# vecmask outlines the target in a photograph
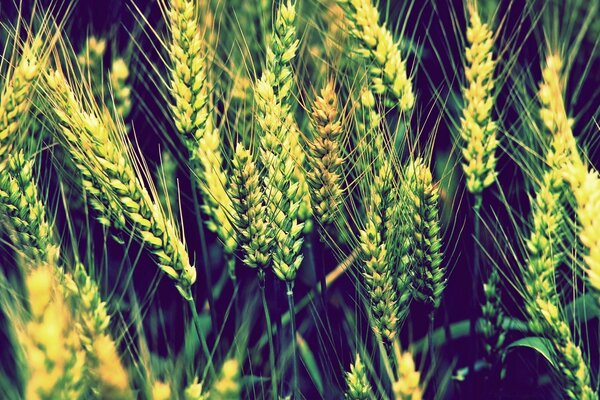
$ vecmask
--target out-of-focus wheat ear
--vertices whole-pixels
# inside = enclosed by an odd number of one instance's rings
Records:
[[[394,40],[392,34],[384,25],[379,22],[380,15],[377,7],[369,0],[337,0],[344,9],[349,22],[348,26],[349,32],[357,41],[355,52],[364,59],[367,65],[370,78],[370,90],[383,97],[384,101],[390,106],[397,107],[402,111],[409,111],[414,107],[415,98],[412,86],[412,82],[407,73],[406,64],[401,55],[398,42]]]
[[[46,217],[45,209],[39,197],[38,191],[33,174],[33,160],[26,157],[22,151],[9,153],[4,167],[0,172],[0,210],[10,231],[11,238],[22,256],[22,260],[27,268],[31,267],[41,262],[43,263],[55,261],[58,256],[58,247],[53,243],[51,229]]]
[[[223,364],[219,378],[215,381],[210,390],[209,400],[216,400],[225,399],[232,400],[240,400],[241,390],[240,376],[241,374],[239,362],[235,359],[228,359]]]
[[[17,133],[25,121],[27,121],[26,115],[30,107],[35,81],[40,76],[41,70],[41,51],[44,44],[40,37],[36,37],[30,42],[26,44],[15,67],[10,71],[5,78],[0,99],[0,168],[4,165],[5,158],[12,148],[13,144],[17,138]]]
[[[423,392],[420,386],[420,373],[416,368],[411,352],[403,352],[398,363],[398,380],[393,383],[393,391],[396,399],[401,400],[421,400],[423,396]]]
[[[106,303],[102,300],[97,283],[88,275],[82,263],[77,263],[73,276],[65,274],[66,297],[75,313],[76,325],[82,345],[86,355],[85,381],[88,389],[94,394],[102,398],[121,399],[132,399],[133,395],[129,383],[129,376],[119,357],[116,344],[109,332],[110,318]]]
[[[104,100],[105,96],[104,73],[105,69],[104,62],[104,56],[106,52],[106,39],[93,36],[88,36],[83,47],[81,49],[77,56],[77,61],[82,74],[84,78],[89,84],[95,99],[99,102]]]
[[[478,195],[496,179],[496,157],[495,153],[498,143],[496,136],[497,126],[491,115],[495,100],[493,93],[495,61],[493,55],[493,35],[488,25],[482,22],[476,8],[473,4],[469,4],[469,25],[467,29],[467,38],[469,45],[465,52],[465,72],[466,82],[463,90],[464,104],[460,128],[460,135],[463,141],[462,152],[464,160],[463,169],[467,179],[467,188],[471,193]]]
[[[80,398],[83,389],[82,385],[85,357],[77,332],[74,328],[74,319],[70,309],[65,303],[62,283],[58,280],[55,267],[49,264],[42,264],[27,272],[25,278],[25,284],[30,314],[22,329],[17,330],[17,337],[21,346],[27,370],[27,382],[25,390],[25,397],[29,399],[50,398]]]
[[[151,391],[151,400],[170,400],[172,397],[172,392],[171,387],[168,383],[158,380],[157,380],[152,384]]]
[[[123,58],[119,57],[113,60],[110,70],[109,75],[113,97],[116,114],[122,120],[126,121],[131,110],[131,85],[127,82],[130,74],[128,65]]]
[[[600,228],[598,218],[600,214],[600,177],[597,171],[592,168],[588,170],[583,164],[579,164],[571,163],[565,167],[564,176],[569,183],[577,204],[576,211],[579,223],[579,227],[578,236],[585,249],[585,253],[583,257],[584,264],[581,265],[588,279],[588,282],[592,289],[596,291],[596,295],[600,294]]]
[[[267,208],[265,204],[266,195],[262,183],[262,179],[249,150],[246,149],[242,143],[237,143],[232,163],[231,183],[229,192],[233,205],[233,224],[237,232],[237,239],[239,247],[243,250],[243,263],[252,268],[266,268],[270,263],[273,235],[267,217]]]
[[[388,221],[391,217],[390,210],[394,200],[393,195],[392,172],[390,163],[385,160],[383,166],[373,178],[371,186],[370,203],[367,207],[365,226],[361,231],[359,237],[361,256],[364,266],[364,277],[371,308],[371,316],[370,320],[371,326],[377,336],[386,343],[391,343],[397,335],[398,319],[398,313],[397,294],[395,288],[394,266],[390,263],[388,233],[387,229],[389,225]]]
[[[416,159],[407,166],[406,178],[410,180],[410,191],[408,195],[408,200],[414,213],[411,218],[414,226],[413,259],[413,269],[414,277],[413,283],[416,297],[428,305],[433,313],[438,308],[445,285],[444,271],[442,267],[441,236],[438,213],[439,213],[439,195],[438,186],[433,183],[431,172],[422,159]]]
[[[357,353],[354,363],[350,365],[350,370],[344,373],[347,387],[345,394],[345,398],[349,400],[368,400],[373,398],[373,391],[367,375],[366,369],[360,357],[359,353]]]
[[[313,139],[307,141],[309,170],[306,175],[309,184],[312,201],[313,212],[318,221],[324,226],[328,225],[334,222],[338,216],[339,209],[342,199],[342,175],[341,166],[343,162],[341,141],[343,132],[340,117],[338,113],[338,100],[334,84],[330,81],[321,91],[314,101],[311,114],[314,131]]]
[[[104,115],[96,115],[83,110],[65,79],[59,72],[52,72],[46,75],[46,88],[57,118],[57,130],[83,174],[92,177],[85,188],[109,213],[101,216],[110,218],[111,223],[115,211],[124,217],[134,234],[146,244],[156,258],[160,269],[175,281],[177,289],[186,300],[192,300],[191,285],[196,281],[196,269],[190,262],[189,255],[173,221],[166,216],[156,201],[152,198],[137,174],[127,149],[122,132]]]
[[[210,393],[205,393],[203,387],[202,383],[198,383],[198,378],[195,378],[193,382],[186,387],[184,391],[184,400],[207,400]]]

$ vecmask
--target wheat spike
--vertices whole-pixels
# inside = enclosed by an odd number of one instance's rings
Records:
[[[64,398],[78,398],[82,393],[82,382],[85,357],[76,331],[73,327],[73,317],[70,310],[64,302],[64,294],[56,273],[56,267],[46,264],[42,264],[30,270],[26,275],[25,284],[31,314],[23,329],[16,333],[24,354],[27,370],[26,398],[31,399]]]
[[[365,367],[358,352],[354,363],[350,365],[350,371],[345,372],[345,377],[347,388],[345,395],[345,398],[349,400],[367,400],[372,398],[373,392],[367,376]]]
[[[379,12],[376,6],[369,0],[337,0],[344,9],[349,22],[350,35],[357,39],[358,44],[356,50],[359,56],[363,57],[369,67],[370,89],[375,93],[384,97],[391,106],[397,107],[404,112],[412,109],[415,99],[412,87],[412,83],[407,74],[405,61],[402,59],[399,48],[399,43],[395,42],[391,32],[383,25],[379,23]]]
[[[565,394],[571,399],[596,399],[597,395],[590,386],[589,373],[580,349],[573,341],[568,323],[562,317],[559,308],[560,304],[554,280],[555,269],[561,264],[565,256],[560,244],[554,245],[563,237],[565,221],[564,207],[565,183],[562,176],[563,168],[570,163],[581,163],[577,153],[575,140],[571,131],[571,123],[567,117],[562,98],[562,64],[558,56],[552,54],[547,60],[543,73],[543,81],[540,87],[539,97],[542,104],[541,115],[543,121],[552,134],[551,147],[546,154],[547,169],[544,173],[532,205],[532,229],[526,245],[529,251],[527,265],[524,275],[526,291],[526,309],[530,317],[531,329],[550,338],[557,358],[558,371],[563,382]]]
[[[30,108],[35,80],[39,76],[41,67],[40,52],[43,44],[41,39],[37,37],[32,42],[25,45],[22,55],[15,67],[7,76],[4,83],[0,99],[0,168],[2,167],[5,157],[9,153],[16,138],[16,134],[19,130],[22,123],[28,119],[25,116]]]
[[[196,268],[190,264],[186,249],[177,232],[175,225],[165,216],[160,207],[152,198],[136,174],[124,144],[114,125],[100,118],[107,116],[97,116],[83,111],[63,76],[58,71],[47,75],[46,79],[49,93],[55,105],[55,111],[58,118],[58,128],[62,139],[67,143],[67,147],[75,160],[79,160],[78,166],[84,175],[93,176],[92,186],[93,192],[89,188],[89,184],[84,188],[108,210],[115,210],[126,217],[134,232],[150,249],[156,258],[160,269],[176,282],[176,287],[185,299],[191,300],[191,285],[196,281]]]
[[[496,162],[495,152],[498,145],[496,137],[497,126],[491,115],[494,99],[492,92],[494,88],[494,76],[495,61],[493,57],[493,43],[492,32],[486,24],[482,23],[479,15],[474,5],[470,4],[469,9],[470,18],[467,33],[467,39],[470,45],[465,52],[466,63],[465,74],[467,81],[463,91],[465,103],[461,120],[460,134],[464,142],[462,152],[464,160],[463,169],[467,179],[467,189],[474,194],[479,194],[494,181],[497,174],[495,170]]]
[[[342,178],[341,167],[343,160],[341,153],[341,136],[343,132],[341,122],[338,115],[338,100],[333,83],[329,82],[321,91],[320,95],[315,99],[312,109],[312,121],[315,134],[313,140],[307,143],[309,153],[308,162],[310,169],[306,175],[312,199],[313,211],[318,220],[324,225],[333,223],[337,217],[342,195],[341,182]]]

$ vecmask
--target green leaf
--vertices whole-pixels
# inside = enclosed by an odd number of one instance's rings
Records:
[[[323,392],[324,390],[322,377],[315,358],[313,353],[308,345],[304,339],[298,334],[296,334],[296,339],[299,351],[300,356],[311,378],[321,397],[323,396]]]
[[[525,337],[509,344],[506,349],[507,352],[512,349],[520,347],[530,348],[536,351],[542,355],[554,368],[558,367],[552,357],[552,345],[549,339],[541,337]]]

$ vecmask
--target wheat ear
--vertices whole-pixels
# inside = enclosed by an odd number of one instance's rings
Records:
[[[398,316],[397,294],[395,290],[395,271],[390,262],[389,247],[390,221],[392,217],[392,208],[395,203],[391,164],[384,158],[382,166],[373,178],[371,183],[370,202],[367,207],[365,227],[360,231],[359,240],[364,267],[363,273],[369,294],[372,314],[370,321],[375,334],[387,343],[391,343],[397,334]]]
[[[403,111],[408,111],[412,109],[415,99],[412,87],[412,83],[407,74],[406,65],[400,54],[399,43],[394,41],[392,34],[384,25],[379,23],[379,12],[376,6],[369,0],[338,0],[338,4],[342,6],[350,23],[349,28],[351,36],[357,39],[358,44],[356,50],[359,55],[364,58],[369,69],[370,83],[370,90],[384,98],[392,106],[396,106]]]
[[[320,95],[314,101],[311,114],[314,131],[314,137],[312,141],[308,141],[307,145],[309,154],[308,161],[310,168],[306,175],[310,189],[313,211],[317,219],[324,225],[332,224],[337,218],[342,196],[342,190],[341,186],[342,176],[341,165],[343,164],[341,138],[343,132],[338,110],[338,100],[333,82],[329,82],[321,91]]]
[[[88,183],[84,188],[107,210],[115,210],[126,217],[134,232],[150,249],[156,258],[160,269],[176,282],[176,287],[185,299],[191,300],[191,286],[196,280],[196,268],[190,264],[185,246],[181,240],[172,221],[167,219],[160,207],[152,198],[137,175],[128,154],[124,143],[115,126],[102,118],[82,110],[64,77],[58,72],[48,74],[46,79],[48,92],[55,106],[55,111],[58,118],[58,129],[83,176],[93,176],[94,180]]]
[[[30,316],[23,329],[16,333],[23,350],[28,373],[27,384],[25,394],[27,399],[68,398],[78,398],[82,393],[82,383],[85,358],[77,332],[73,327],[74,319],[69,308],[64,302],[64,294],[56,273],[56,267],[49,264],[43,264],[35,267],[26,274],[25,285],[29,302]]]
[[[345,398],[349,400],[367,400],[373,398],[373,391],[371,385],[367,376],[366,369],[360,357],[359,353],[357,353],[354,363],[350,365],[350,370],[345,373],[345,377],[347,388],[345,395]]]
[[[235,359],[228,359],[223,364],[219,378],[212,386],[210,392],[209,400],[218,400],[222,399],[233,400],[239,400],[241,395],[240,372],[240,367],[239,362]]]
[[[23,151],[9,154],[4,168],[0,173],[0,210],[4,217],[8,219],[8,224],[12,230],[13,240],[23,255],[23,259],[28,267],[41,262],[55,261],[58,254],[58,248],[51,240],[52,232],[46,217],[45,209],[39,197],[33,174],[34,161],[26,158]]]
[[[428,304],[432,313],[438,308],[445,285],[444,272],[441,267],[442,259],[440,230],[438,212],[439,188],[433,183],[431,172],[422,159],[417,159],[409,164],[406,168],[406,177],[409,181],[410,189],[407,200],[410,204],[410,209],[415,211],[411,218],[415,232],[413,247],[413,264],[415,297]]]
[[[90,277],[82,264],[78,263],[72,277],[68,274],[65,275],[66,298],[71,302],[71,306],[77,317],[76,329],[78,330],[82,346],[86,354],[86,383],[92,394],[111,399],[129,399],[133,398],[129,383],[129,377],[119,357],[116,344],[109,333],[110,317],[108,313],[107,306],[100,296],[99,289],[95,281]]]
[[[261,177],[250,152],[242,143],[237,143],[233,159],[230,192],[234,207],[233,222],[238,232],[238,246],[244,250],[243,262],[251,268],[265,268],[270,264],[272,239],[267,213],[267,208],[264,202],[265,194],[263,190]]]
[[[5,157],[9,153],[16,138],[16,134],[20,128],[31,105],[31,99],[33,92],[34,82],[40,74],[40,51],[43,44],[41,38],[36,38],[30,43],[26,44],[20,59],[13,70],[9,72],[4,83],[0,99],[0,168],[2,167]]]
[[[576,210],[580,227],[578,236],[585,249],[583,269],[588,279],[589,285],[598,293],[600,293],[600,229],[598,225],[598,215],[600,215],[600,177],[597,171],[593,169],[588,170],[583,164],[573,164],[565,166],[565,177],[569,183],[577,204]]]
[[[557,370],[564,385],[565,394],[571,399],[592,399],[598,397],[590,386],[589,373],[580,349],[573,341],[568,323],[561,317],[559,300],[554,281],[555,270],[565,258],[557,240],[562,239],[565,220],[564,207],[565,184],[562,178],[562,172],[565,165],[578,159],[575,140],[571,131],[571,123],[567,117],[562,95],[562,63],[559,56],[551,55],[547,60],[543,73],[543,82],[540,87],[539,97],[542,104],[541,115],[543,122],[552,134],[551,147],[546,154],[547,169],[544,174],[532,206],[532,230],[527,241],[528,255],[527,267],[524,273],[526,292],[526,309],[530,317],[530,326],[535,332],[544,334],[550,338],[557,358]]]
[[[467,189],[474,194],[479,194],[494,181],[497,174],[495,169],[496,163],[495,153],[498,143],[496,136],[497,127],[491,116],[494,99],[492,92],[494,88],[494,76],[495,61],[493,57],[493,43],[492,32],[486,24],[482,23],[479,15],[474,5],[470,3],[469,8],[470,19],[466,35],[470,46],[465,50],[465,59],[467,64],[465,68],[466,84],[463,90],[463,94],[465,103],[460,128],[460,134],[464,142],[462,153],[464,158],[463,169],[467,179]]]
[[[227,179],[223,166],[220,131],[214,126],[210,104],[210,95],[207,76],[206,50],[198,26],[197,18],[199,10],[194,1],[184,0],[171,0],[168,14],[172,40],[169,52],[173,66],[172,70],[170,90],[175,100],[171,107],[177,128],[182,136],[189,153],[192,171],[204,200],[203,210],[208,217],[207,228],[216,233],[223,243],[226,254],[231,255],[236,247],[234,230],[231,224],[232,204],[227,192]],[[229,263],[230,275],[234,275],[233,258]]]
[[[415,365],[412,354],[409,352],[403,352],[398,362],[398,380],[393,383],[393,391],[396,399],[401,400],[421,400],[423,396],[422,390],[420,386],[420,374]]]

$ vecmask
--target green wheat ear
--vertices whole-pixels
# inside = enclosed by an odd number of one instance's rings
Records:
[[[412,222],[414,227],[413,254],[412,258],[414,275],[413,282],[416,297],[430,306],[433,311],[438,308],[441,300],[441,296],[445,286],[444,271],[441,266],[442,261],[441,244],[441,237],[438,212],[439,190],[438,186],[433,183],[431,172],[422,159],[417,159],[409,164],[406,168],[406,178],[409,183],[409,191],[406,197],[412,211],[413,209]]]
[[[240,248],[244,250],[243,261],[248,267],[265,269],[270,263],[272,240],[272,233],[267,216],[267,208],[264,202],[265,196],[263,190],[262,179],[249,150],[246,149],[242,143],[238,143],[233,157],[231,183],[229,191],[235,212],[233,214],[233,223],[238,233],[238,243]]]
[[[366,373],[366,369],[358,353],[357,352],[355,362],[350,365],[350,370],[345,373],[345,377],[347,388],[345,395],[345,398],[349,400],[367,400],[373,398],[373,391]]]

